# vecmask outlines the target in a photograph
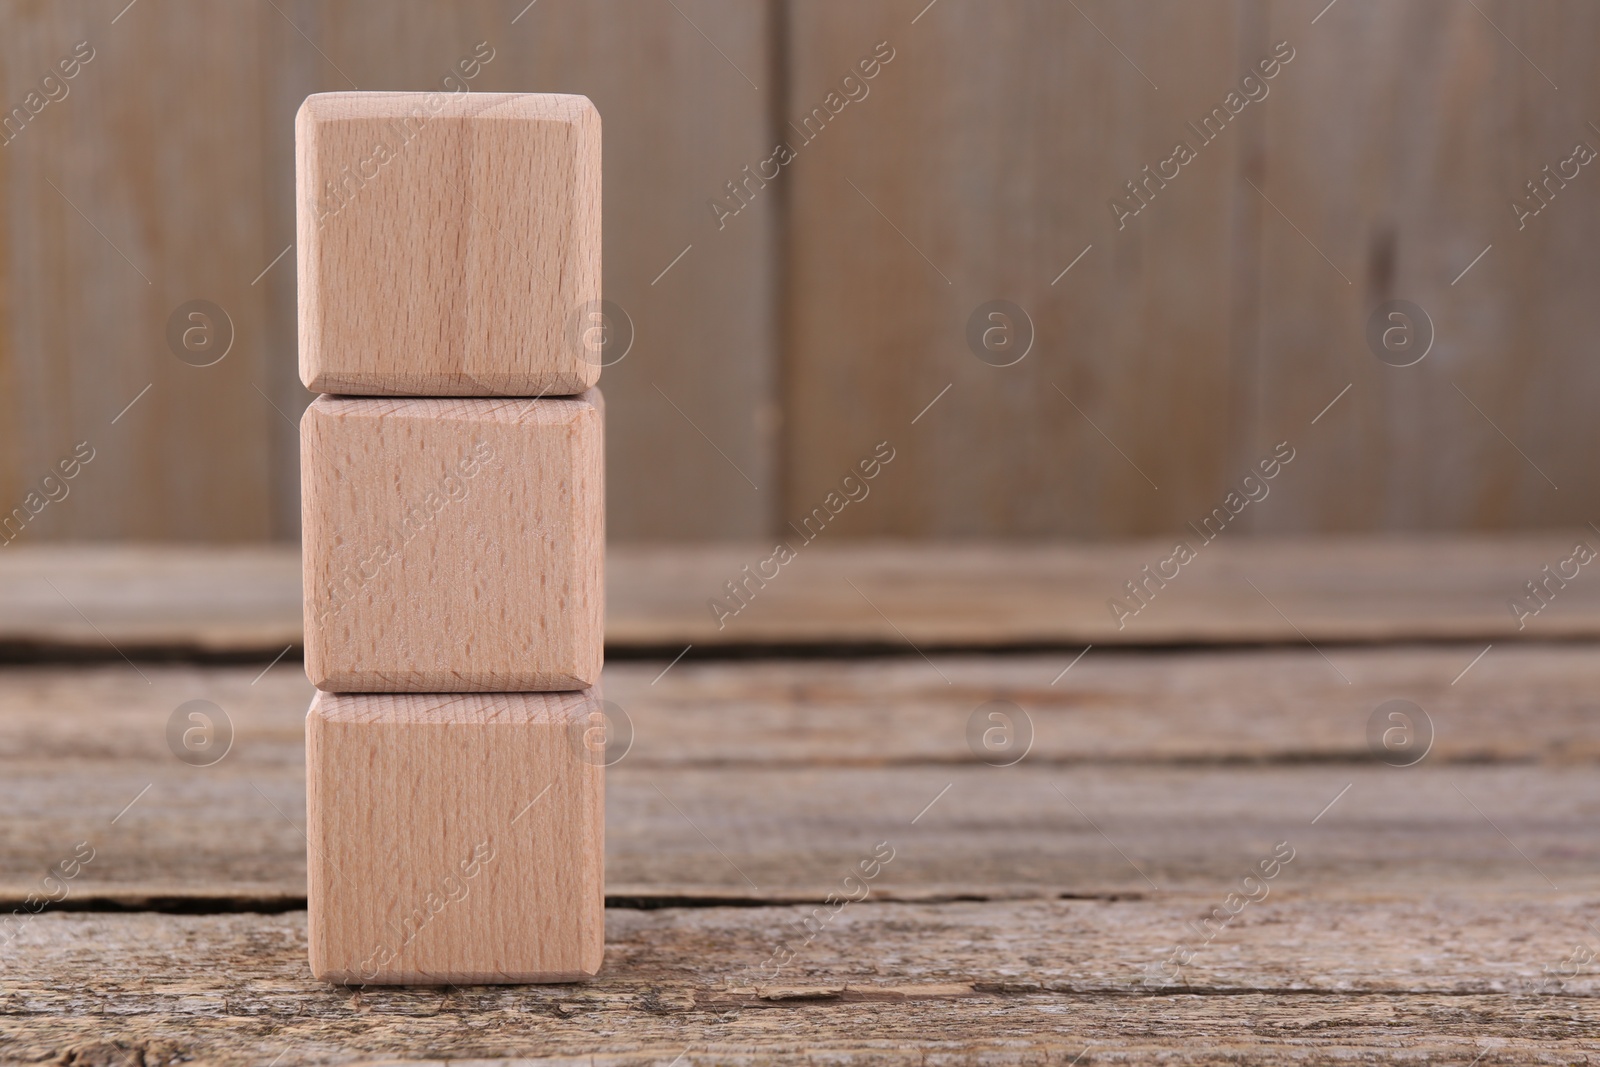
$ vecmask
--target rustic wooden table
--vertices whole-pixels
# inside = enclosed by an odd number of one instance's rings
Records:
[[[303,716],[311,692],[291,648],[298,639],[298,577],[293,553],[10,549],[0,561],[0,856],[0,1060],[73,1064],[260,1064],[507,1058],[550,1064],[1426,1062],[1476,1064],[1600,1062],[1600,645],[1600,581],[1584,570],[1520,628],[1507,602],[1573,543],[1558,534],[1482,541],[1217,543],[1119,630],[1104,602],[1165,547],[808,550],[718,630],[706,604],[760,547],[614,553],[606,694],[632,718],[633,746],[609,773],[607,961],[599,979],[581,986],[339,989],[312,980],[305,957]],[[168,718],[190,699],[214,702],[232,722],[232,748],[212,766],[187,766],[168,748]],[[1368,741],[1373,710],[1391,698],[1413,701],[1431,722],[1432,747],[1383,762]],[[973,742],[974,709],[995,700],[1014,702],[1032,746],[1014,764]]]

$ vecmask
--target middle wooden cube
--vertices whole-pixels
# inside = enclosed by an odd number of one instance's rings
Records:
[[[550,399],[403,399],[320,397],[307,409],[301,424],[306,670],[316,688],[338,692],[457,692],[577,690],[599,681],[603,645],[604,487],[602,406],[597,389],[573,397]]]

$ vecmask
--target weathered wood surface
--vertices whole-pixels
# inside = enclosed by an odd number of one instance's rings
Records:
[[[1600,985],[1591,971],[1541,993],[1545,965],[1560,966],[1576,940],[1595,940],[1577,918],[1588,897],[1541,893],[1484,898],[1443,885],[1430,895],[1336,894],[1287,889],[1247,908],[1183,969],[1188,988],[1144,985],[1148,965],[1165,959],[1215,901],[1203,894],[1150,901],[1066,901],[849,905],[803,946],[802,908],[610,909],[606,967],[591,984],[540,988],[340,989],[313,982],[306,966],[304,915],[52,915],[39,918],[8,949],[27,961],[27,979],[8,990],[0,1052],[10,1062],[169,1064],[190,1058],[220,1064],[312,1063],[404,1058],[550,1057],[534,1062],[628,1064],[788,1062],[962,1064],[1213,1062],[1289,1063],[1378,1062],[1593,1063]],[[774,979],[756,982],[751,975],[785,942],[797,955]]]
[[[299,547],[261,546],[235,548],[104,545],[23,546],[19,543],[0,552],[0,646],[22,653],[42,649],[116,658],[120,652],[136,655],[162,650],[180,653],[271,655],[302,641],[302,591]]]
[[[604,684],[634,724],[634,747],[609,770],[607,960],[593,983],[541,988],[349,991],[313,981],[305,956],[302,715],[309,689],[296,664],[206,667],[119,663],[0,671],[0,867],[7,913],[83,840],[96,848],[58,907],[7,926],[0,1057],[8,1062],[267,1064],[518,1057],[537,1063],[1109,1063],[1594,1062],[1600,881],[1600,723],[1595,645],[1523,645],[1401,648],[1276,649],[1163,652],[1095,649],[1063,673],[1071,654],[611,664]],[[1382,766],[1364,746],[1371,709],[1397,695],[1424,707],[1438,730],[1433,750],[1414,768]],[[164,728],[174,708],[191,698],[215,701],[236,727],[232,750],[212,767],[184,766],[169,750]],[[1014,701],[1035,725],[1034,749],[1015,767],[985,767],[966,739],[971,710],[993,699]],[[868,888],[810,937],[801,922],[884,845],[894,850]],[[1280,843],[1295,851],[1253,904],[1227,902]],[[1220,905],[1240,913],[1209,937],[1192,928]],[[1162,966],[1182,944],[1195,953],[1176,974]],[[782,947],[797,953],[782,970],[760,969]]]
[[[764,588],[751,583],[744,608],[725,589],[773,554],[772,548],[687,548],[671,551],[611,551],[607,642],[678,650],[684,644],[869,644],[887,649],[1048,645],[1461,640],[1600,636],[1600,584],[1575,562],[1566,570],[1579,576],[1556,589],[1538,615],[1520,620],[1508,605],[1518,595],[1537,607],[1524,585],[1570,558],[1579,538],[1600,550],[1600,533],[1579,529],[1494,537],[1233,539],[1228,530],[1204,548],[1192,531],[1159,541],[1077,545],[818,545],[803,548]],[[1140,607],[1124,586],[1171,556],[1179,536],[1198,548],[1198,557],[1161,588],[1152,581],[1146,607],[1120,621],[1107,602],[1119,596],[1128,610]],[[720,617],[706,602],[719,596],[732,617]]]
[[[706,664],[612,664],[604,691],[632,720],[633,746],[608,772],[608,895],[618,899],[817,899],[877,840],[908,844],[874,890],[901,899],[1128,894],[1201,887],[1234,877],[1276,840],[1310,841],[1304,862],[1321,885],[1362,888],[1401,883],[1415,890],[1456,879],[1515,888],[1597,885],[1600,846],[1586,826],[1600,807],[1600,718],[1595,713],[1600,661],[1593,646],[1497,646],[1462,675],[1480,648],[1449,646],[1417,650],[1341,649],[1333,653],[1349,685],[1313,650],[1088,655],[1052,685],[1068,658],[1040,656]],[[257,667],[100,666],[9,669],[0,675],[0,899],[19,901],[79,839],[99,850],[72,885],[70,903],[136,905],[153,897],[294,905],[305,897],[303,721],[311,691],[294,663],[281,663],[259,678]],[[1392,697],[1414,700],[1433,720],[1434,747],[1416,767],[1382,766],[1367,746],[1368,717]],[[213,767],[188,767],[169,750],[165,725],[182,702],[211,700],[233,723],[233,748]],[[1015,701],[1035,731],[1031,752],[1014,767],[985,766],[968,744],[968,718],[988,700]]]
[[[1226,532],[1120,628],[1106,601],[1119,595],[1131,609],[1124,585],[1171,553],[1169,542],[1092,545],[817,545],[805,548],[762,587],[751,581],[743,608],[725,588],[773,554],[771,546],[750,544],[676,548],[611,546],[607,558],[607,647],[611,654],[766,646],[869,646],[914,656],[916,648],[1010,648],[1161,644],[1551,640],[1600,637],[1600,584],[1585,567],[1536,614],[1520,618],[1508,606],[1514,596],[1535,607],[1525,585],[1568,559],[1582,536],[1600,548],[1600,535],[1578,530],[1479,538],[1230,539]],[[127,653],[201,652],[267,659],[301,640],[299,553],[289,548],[230,549],[14,545],[0,553],[0,648],[40,648],[108,658]],[[733,615],[720,617],[707,603],[717,597]]]
[[[1561,544],[1558,536],[1521,542],[1370,544],[1342,553],[1267,544],[1186,575],[1232,642],[1230,586],[1246,573],[1288,614],[1310,616],[1315,649],[1291,626],[1268,647],[1135,648],[1043,641],[1052,651],[771,659],[677,655],[671,596],[653,602],[661,658],[611,662],[604,691],[631,724],[632,746],[607,772],[607,959],[594,982],[544,988],[350,991],[313,981],[306,958],[304,709],[312,692],[295,658],[209,666],[142,661],[10,666],[0,678],[0,1059],[6,1062],[291,1064],[519,1057],[544,1064],[855,1063],[1594,1063],[1600,989],[1600,643],[1537,641],[1590,614],[1580,577],[1515,640],[1492,627],[1471,641],[1445,641],[1453,612],[1488,623],[1493,586]],[[955,644],[983,631],[966,612],[1018,599],[1033,622],[1048,621],[1023,552],[923,553],[924,577],[958,592],[926,624]],[[816,548],[748,609],[787,595],[850,633],[850,609],[813,592],[830,566],[891,612],[917,603],[916,556]],[[1433,745],[1414,767],[1382,764],[1368,734],[1374,710],[1394,698],[1413,701],[1432,725]],[[168,732],[175,711],[199,699],[233,729],[227,755],[206,767],[181,762]],[[206,627],[169,600],[141,620],[136,592],[107,568],[70,589],[93,609],[120,603],[126,624]],[[696,552],[634,557],[633,590],[683,589],[702,580]],[[1011,767],[974,737],[992,701],[1009,702],[1013,737],[1033,733],[1026,756]],[[211,570],[218,616],[271,598]],[[1037,555],[1080,583],[1116,553]],[[868,895],[828,920],[827,895],[855,895],[866,868]],[[66,868],[65,898],[28,919],[27,893],[59,894]],[[1383,643],[1398,618],[1434,643]],[[205,578],[180,578],[191,606],[206,604]],[[1174,584],[1140,622],[1181,604]],[[1242,880],[1291,848],[1265,884]],[[1239,912],[1223,926],[1195,928],[1219,907]],[[797,953],[781,970],[761,969],[780,948]],[[294,557],[251,563],[282,568],[293,591]]]
[[[647,771],[623,766],[609,774],[606,889],[613,902],[821,900],[879,840],[907,846],[877,887],[887,897],[912,900],[1152,894],[1222,884],[1241,876],[1277,841],[1309,842],[1303,866],[1323,885],[1425,892],[1439,884],[1465,881],[1515,890],[1547,886],[1600,891],[1600,849],[1591,832],[1600,797],[1594,768],[1347,769],[1119,769],[1071,774],[979,769],[815,771]],[[302,772],[204,784],[90,767],[77,780],[20,773],[6,791],[12,808],[4,900],[14,906],[82,839],[97,853],[71,886],[70,906],[148,906],[154,901],[222,902],[220,906],[297,906],[306,896]],[[113,827],[109,821],[153,780],[152,789]],[[1315,827],[1310,822],[1349,785],[1351,789]],[[910,820],[951,787],[914,827]]]

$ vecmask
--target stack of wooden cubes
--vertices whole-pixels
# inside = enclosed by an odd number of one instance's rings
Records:
[[[300,374],[307,388],[320,393],[301,421],[306,671],[318,690],[307,719],[309,953],[317,977],[342,983],[462,983],[572,980],[596,973],[603,953],[603,762],[596,750],[603,629],[604,482],[600,352],[582,332],[601,307],[601,120],[587,98],[560,94],[349,93],[313,95],[296,122]]]

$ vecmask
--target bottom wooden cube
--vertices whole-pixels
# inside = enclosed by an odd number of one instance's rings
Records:
[[[309,955],[314,976],[337,983],[450,984],[572,981],[593,976],[601,964],[604,943],[603,822],[603,753],[593,742],[604,733],[598,690],[576,692],[445,694],[316,694],[307,717]]]

